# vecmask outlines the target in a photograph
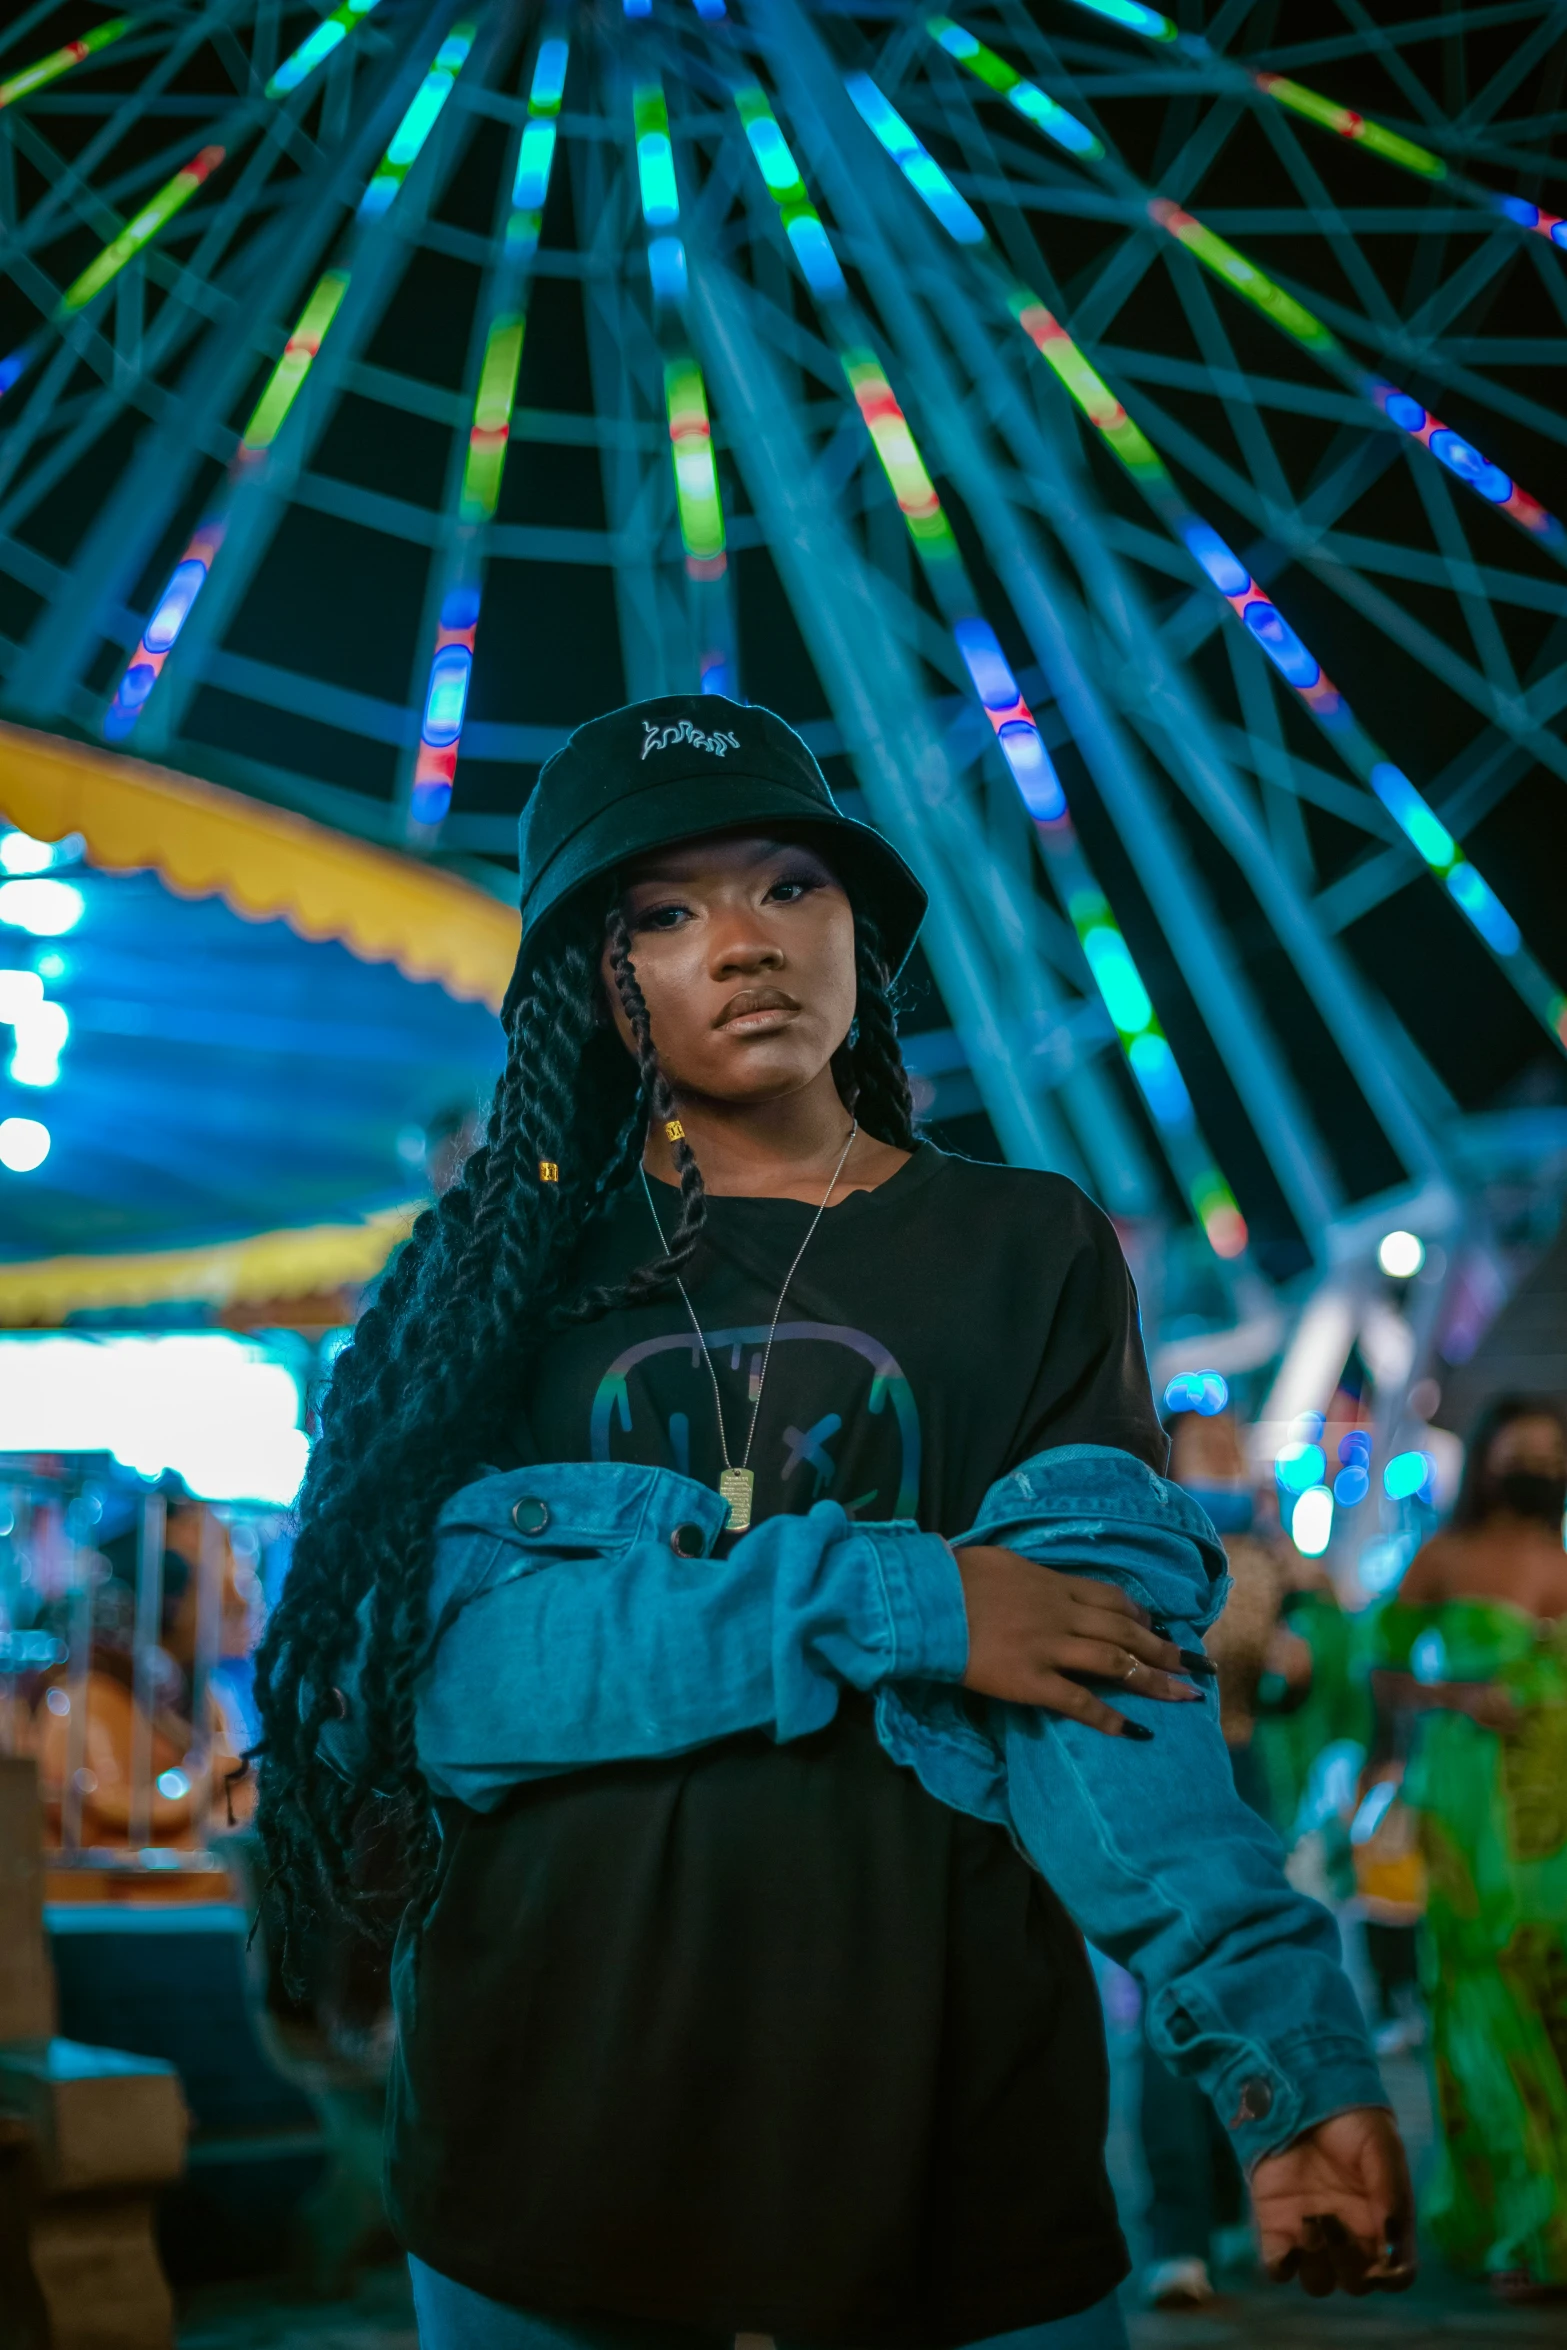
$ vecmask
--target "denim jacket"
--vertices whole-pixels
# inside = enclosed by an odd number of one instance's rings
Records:
[[[1276,1838],[1236,1795],[1211,1689],[1201,1705],[1172,1706],[1116,1691],[1116,1705],[1154,1730],[1150,1744],[1114,1739],[1048,1712],[958,1694],[967,1659],[967,1618],[952,1545],[911,1525],[854,1523],[836,1503],[766,1520],[718,1556],[727,1505],[713,1491],[671,1471],[604,1463],[545,1465],[487,1476],[451,1497],[438,1520],[428,1659],[418,1689],[420,1763],[434,1792],[485,1811],[518,1782],[618,1759],[668,1757],[750,1728],[789,1741],[827,1725],[844,1685],[875,1693],[880,1742],[943,1803],[1005,1827],[1097,1947],[1129,1968],[1142,1986],[1153,2047],[1211,2094],[1247,2167],[1335,2111],[1386,2101],[1329,1914],[1287,1884]],[[1223,1552],[1202,1509],[1127,1452],[1080,1444],[1039,1454],[993,1485],[964,1541],[1000,1543],[1043,1563],[1117,1583],[1190,1647],[1218,1614],[1228,1586]],[[348,1675],[348,1717],[324,1736],[340,1760],[355,1735],[355,1675]]]

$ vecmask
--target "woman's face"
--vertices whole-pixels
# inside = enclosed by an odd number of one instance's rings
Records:
[[[802,1089],[819,1076],[848,1034],[856,1004],[854,921],[848,896],[819,851],[757,837],[719,837],[656,852],[636,865],[623,900],[634,962],[662,1067],[678,1094],[736,1103],[772,1101]],[[606,953],[601,967],[613,1019],[628,1048],[633,1042]]]

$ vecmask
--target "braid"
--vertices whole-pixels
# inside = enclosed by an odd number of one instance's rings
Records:
[[[439,1832],[417,1757],[414,1686],[427,1646],[435,1519],[445,1498],[506,1449],[530,1353],[554,1317],[583,1224],[604,1210],[639,1155],[644,1124],[635,1069],[602,1015],[603,910],[591,907],[535,961],[508,1003],[507,1054],[484,1136],[451,1189],[419,1218],[334,1367],[299,1507],[299,1531],[287,1581],[257,1653],[257,1699],[263,1725],[257,1829],[281,1907],[287,1972],[298,1980],[295,1937],[323,1914],[344,1915],[375,1931],[386,1927],[386,1899],[354,1882],[354,1842],[371,1806],[384,1811],[398,1861],[399,1891],[420,1913],[438,1861]],[[366,1753],[351,1779],[336,1772],[320,1753],[320,1735],[339,1710],[335,1692],[369,1618],[359,1684]],[[541,1181],[538,1161],[555,1162],[561,1181]]]
[[[857,996],[855,1022],[849,1039],[834,1061],[835,1072],[851,1108],[866,1130],[901,1149],[913,1151],[918,1143],[908,1076],[899,1047],[888,972],[878,927],[870,915],[857,911],[855,921]]]
[[[569,1311],[571,1319],[586,1319],[660,1295],[682,1274],[694,1255],[706,1220],[706,1194],[700,1167],[683,1133],[670,1139],[680,1184],[681,1210],[662,1257],[635,1270],[624,1284],[585,1293]],[[677,1122],[675,1098],[656,1053],[648,1011],[632,962],[630,932],[619,904],[610,909],[607,930],[610,969],[633,1036],[646,1119],[666,1127]]]

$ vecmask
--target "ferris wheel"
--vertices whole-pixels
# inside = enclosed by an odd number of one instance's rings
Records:
[[[570,726],[621,700],[698,687],[778,707],[931,888],[908,1057],[939,1127],[1087,1184],[1128,1232],[1154,1333],[1244,1362],[1275,1354],[1299,1300],[1371,1256],[1391,1222],[1452,1236],[1539,1140],[1522,1112],[1563,1098],[1567,957],[1558,878],[1567,844],[1567,427],[1551,402],[1567,347],[1567,224],[1552,146],[1567,63],[1560,6],[1461,7],[1399,21],[1383,6],[1184,7],[1177,21],[1138,0],[987,0],[956,17],[882,0],[348,0],[325,15],[278,0],[152,0],[117,17],[69,0],[17,15],[0,38],[0,714],[127,759],[183,769],[507,891],[516,810]]]

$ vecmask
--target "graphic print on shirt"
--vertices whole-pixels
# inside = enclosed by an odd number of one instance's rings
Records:
[[[846,1326],[817,1322],[784,1322],[777,1327],[751,1463],[761,1476],[779,1478],[785,1509],[803,1510],[824,1497],[838,1500],[853,1513],[876,1519],[913,1519],[918,1507],[921,1460],[920,1420],[912,1389],[897,1360],[879,1340]],[[615,1460],[615,1435],[636,1439],[635,1459],[647,1461],[649,1437],[659,1432],[665,1465],[690,1474],[691,1424],[710,1425],[713,1412],[711,1382],[694,1334],[690,1330],[639,1342],[607,1365],[594,1394],[590,1424],[590,1459]],[[762,1323],[704,1333],[722,1396],[731,1458],[740,1461],[769,1331]],[[877,1422],[876,1481],[853,1493],[831,1491],[839,1468],[836,1446],[852,1416]],[[831,1350],[810,1388],[827,1408],[809,1416],[791,1409],[786,1390],[799,1388],[783,1372],[793,1347],[811,1342]]]

